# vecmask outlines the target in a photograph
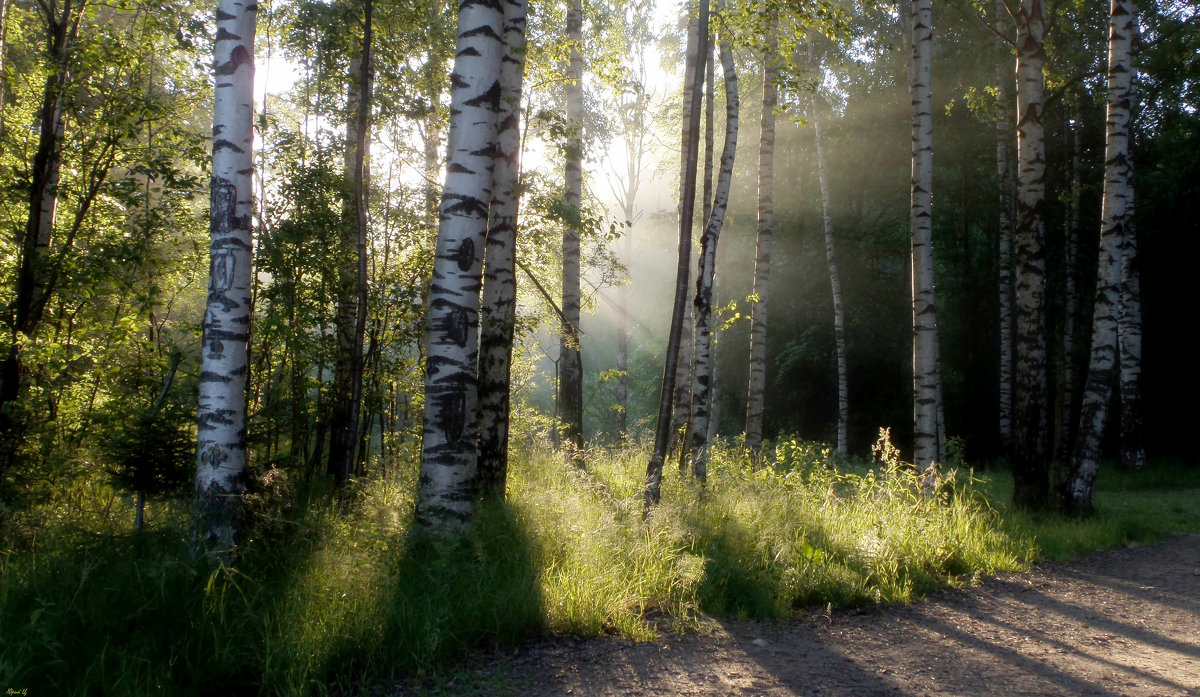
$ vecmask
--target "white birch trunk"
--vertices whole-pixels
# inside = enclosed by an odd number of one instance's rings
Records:
[[[656,422],[654,448],[647,466],[647,473],[644,489],[644,517],[648,516],[651,507],[661,499],[661,483],[665,458],[671,439],[671,416],[677,366],[688,292],[691,251],[691,230],[694,216],[696,173],[699,145],[699,87],[705,77],[700,56],[707,55],[709,9],[708,0],[701,0],[695,31],[689,31],[685,79],[684,124],[681,136],[681,154],[683,163],[680,182],[679,237],[675,293]],[[687,7],[690,16],[692,6],[690,2]]]
[[[1080,413],[1080,421],[1067,491],[1067,505],[1074,511],[1086,513],[1092,511],[1092,488],[1099,469],[1102,443],[1118,360],[1118,333],[1125,238],[1129,231],[1129,219],[1132,190],[1132,168],[1129,145],[1132,91],[1131,45],[1136,18],[1136,9],[1132,0],[1111,0],[1107,90],[1106,142],[1101,234],[1088,373]]]
[[[719,239],[724,222],[735,160],[739,119],[738,81],[732,52],[727,37],[723,37],[720,46],[720,53],[726,93],[726,128],[720,168],[711,210],[702,238],[694,305],[695,311],[695,333],[694,378],[691,403],[687,452],[692,464],[692,474],[700,483],[706,482],[712,369],[711,358],[713,340],[712,321],[712,299]],[[717,9],[723,9],[724,3],[718,0]]]
[[[441,201],[439,227],[427,321],[427,348],[422,456],[416,520],[437,534],[450,534],[470,524],[477,462],[477,361],[482,259],[492,195],[497,115],[501,107],[500,69],[503,55],[503,11],[498,3],[481,0],[465,0],[459,7],[456,59],[451,77],[451,101],[446,178]]]
[[[506,482],[510,403],[510,375],[515,318],[516,285],[515,272],[515,249],[520,195],[518,185],[520,162],[520,116],[525,54],[526,0],[507,0],[504,4],[504,54],[500,77],[502,97],[497,132],[497,153],[494,169],[494,182],[485,259],[479,365],[480,375],[480,452],[478,468],[478,485],[482,494],[499,498],[504,498]]]
[[[676,370],[672,423],[673,452],[678,445],[680,475],[685,475],[687,471],[689,445],[687,436],[691,423],[696,359],[694,352],[696,321],[693,302],[686,304]],[[714,128],[713,124],[715,79],[714,53],[709,42],[709,49],[704,56],[699,58],[705,65],[703,99],[704,116],[703,185],[701,199],[701,226],[706,225],[711,210],[713,177]],[[688,88],[685,83],[685,114],[688,102]],[[681,160],[681,182],[683,175],[682,169],[688,166],[685,160]]]
[[[932,57],[931,0],[917,0],[913,3],[912,82],[912,165],[910,219],[912,258],[914,445],[914,464],[923,471],[941,459],[940,384],[936,309],[933,274],[932,224],[932,114],[930,80]]]
[[[836,444],[838,454],[848,455],[848,427],[849,411],[848,388],[848,360],[845,333],[845,320],[843,299],[835,252],[831,200],[823,130],[822,98],[814,96],[811,101],[812,106],[811,115],[813,125],[818,167],[818,178],[822,207],[826,256],[832,296],[834,315],[834,331],[837,361],[838,409]]]
[[[750,347],[749,352],[749,373],[745,427],[745,449],[756,456],[762,448],[766,377],[766,342],[770,259],[774,225],[773,204],[775,125],[775,111],[777,100],[777,46],[775,36],[771,32],[767,38],[769,48],[763,59],[763,90],[759,144],[757,230],[754,274],[752,286]]]
[[[193,512],[196,540],[212,562],[228,563],[235,556],[246,465],[246,393],[251,320],[252,246],[252,179],[254,39],[257,5],[237,0],[220,0],[217,10],[217,33],[214,50],[215,89],[211,194],[210,265],[209,291],[203,326],[198,413],[198,453]]]
[[[1017,70],[1018,204],[1017,225],[1014,234],[1016,315],[1013,444],[1014,500],[1020,507],[1043,508],[1049,503],[1047,361],[1046,345],[1044,221],[1045,191],[1045,148],[1042,112],[1044,106],[1043,51],[1044,20],[1041,0],[1024,0],[1013,9],[1017,33]]]

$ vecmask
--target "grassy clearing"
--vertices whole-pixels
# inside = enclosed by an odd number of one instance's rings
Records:
[[[102,486],[78,486],[6,529],[0,556],[0,684],[40,694],[320,694],[438,668],[470,648],[512,646],[546,631],[650,638],[664,622],[686,627],[701,612],[725,616],[778,618],[805,606],[845,606],[908,601],[938,586],[968,584],[991,572],[1020,568],[1040,556],[1054,557],[1156,536],[1173,529],[1200,529],[1200,515],[1189,487],[1200,487],[1200,473],[1179,465],[1136,475],[1102,475],[1095,520],[1065,521],[1009,514],[990,502],[1008,500],[1004,477],[984,480],[962,470],[924,481],[893,459],[834,469],[821,448],[791,440],[777,446],[772,468],[751,468],[725,446],[714,451],[709,484],[703,489],[668,475],[662,505],[643,523],[641,489],[647,451],[588,452],[589,471],[578,470],[548,448],[533,448],[514,459],[508,503],[484,505],[471,536],[452,546],[425,541],[411,529],[413,468],[361,485],[346,514],[325,495],[299,496],[277,477],[273,496],[258,503],[253,537],[237,570],[212,572],[187,557],[185,506],[156,507],[148,530],[133,534],[127,503]]]

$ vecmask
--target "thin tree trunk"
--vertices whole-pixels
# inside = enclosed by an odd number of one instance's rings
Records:
[[[618,443],[624,444],[629,442],[628,421],[629,399],[629,329],[630,287],[633,283],[631,278],[629,283],[622,284],[617,291],[618,298],[617,325],[617,354],[616,358],[617,380],[615,391],[616,404],[614,425]],[[625,219],[628,225],[623,236],[623,249],[622,258],[628,269],[632,269],[633,252],[632,247],[632,200],[627,197],[624,209]]]
[[[207,306],[203,326],[198,414],[198,454],[193,519],[196,540],[212,563],[229,563],[235,556],[243,498],[247,448],[246,390],[251,318],[252,252],[253,93],[254,39],[257,5],[220,0],[217,10],[217,34],[214,51],[216,85],[214,109],[210,247],[211,263]]]
[[[998,62],[996,71],[999,88],[996,110],[995,134],[996,138],[996,166],[998,185],[998,288],[1000,345],[999,349],[998,430],[1002,448],[1006,451],[1011,447],[1012,436],[1014,327],[1013,322],[1013,261],[1012,180],[1009,160],[1010,126],[1011,72],[1002,62]],[[1000,23],[1004,10],[1003,0],[997,0],[998,7],[996,25]]]
[[[424,426],[417,509],[417,522],[437,534],[448,535],[469,525],[475,492],[478,334],[483,253],[492,189],[497,114],[501,106],[500,70],[503,54],[503,12],[498,4],[472,2],[459,5],[456,59],[451,79],[451,116],[448,137],[448,162],[440,209],[440,220],[427,318]]]
[[[1075,512],[1088,513],[1092,511],[1092,488],[1099,469],[1102,443],[1118,362],[1118,326],[1121,309],[1121,290],[1124,265],[1122,257],[1130,230],[1131,199],[1133,194],[1130,152],[1130,135],[1132,88],[1131,46],[1136,19],[1136,7],[1132,0],[1111,0],[1107,87],[1106,147],[1100,246],[1089,365],[1070,477],[1067,484],[1067,506]]]
[[[49,74],[45,78],[40,109],[37,113],[38,125],[38,142],[29,173],[29,206],[24,231],[20,238],[20,254],[16,276],[15,301],[12,310],[12,333],[9,352],[0,366],[0,433],[16,440],[20,437],[8,432],[16,425],[3,407],[16,399],[26,378],[20,352],[21,337],[32,338],[40,326],[54,283],[55,268],[50,253],[58,196],[64,123],[62,108],[62,97],[69,80],[71,47],[77,37],[79,23],[82,17],[83,3],[67,0],[55,15],[52,7],[42,6]],[[6,449],[16,443],[7,443]]]
[[[348,109],[345,168],[348,190],[343,212],[342,262],[339,272],[339,291],[337,324],[338,354],[333,385],[334,399],[328,469],[338,487],[347,481],[355,469],[364,362],[363,355],[367,302],[367,238],[368,230],[367,171],[370,117],[372,105],[373,0],[364,0],[364,29],[361,55],[350,61],[351,77],[347,103]]]
[[[749,378],[745,427],[745,449],[755,457],[762,448],[766,377],[766,344],[770,257],[774,227],[773,203],[775,123],[775,111],[777,100],[777,45],[773,30],[768,30],[768,48],[763,60],[763,91],[761,115],[758,170],[758,197],[756,255],[752,288],[749,363]]]
[[[644,490],[644,516],[648,515],[650,508],[660,500],[663,466],[671,436],[671,411],[678,357],[688,293],[691,251],[691,232],[693,223],[696,189],[696,170],[699,146],[701,86],[704,80],[703,57],[708,53],[709,0],[701,0],[696,28],[689,32],[685,78],[684,121],[681,148],[684,165],[680,185],[680,220],[676,286],[657,416],[654,449],[647,467],[647,477]]]
[[[914,0],[912,7],[912,168],[910,221],[912,240],[913,365],[914,403],[914,464],[922,471],[942,459],[942,435],[939,410],[941,386],[936,308],[933,273],[932,208],[932,113],[930,83],[932,56],[932,23],[931,0]]]
[[[1145,466],[1146,459],[1141,399],[1142,320],[1138,250],[1134,220],[1134,206],[1135,192],[1131,182],[1127,202],[1127,221],[1123,240],[1120,303],[1121,310],[1118,319],[1118,341],[1120,349],[1120,461],[1124,468],[1138,470]]]
[[[1041,0],[1024,0],[1014,8],[1017,42],[1018,217],[1014,234],[1016,315],[1013,444],[1014,502],[1021,507],[1041,509],[1049,504],[1048,418],[1045,286],[1046,265],[1044,248],[1045,148],[1042,114],[1044,105],[1043,48],[1044,20]]]
[[[504,499],[506,485],[510,402],[510,374],[514,333],[516,294],[515,265],[517,218],[520,195],[518,187],[521,143],[520,116],[525,54],[525,31],[527,8],[525,0],[510,0],[505,3],[504,37],[505,51],[500,75],[502,96],[500,107],[493,193],[489,214],[489,227],[485,260],[480,348],[480,450],[478,470],[478,486],[483,495]]]
[[[826,255],[832,295],[834,314],[834,331],[837,359],[838,389],[837,452],[844,456],[848,453],[848,427],[849,411],[848,388],[848,360],[845,336],[845,319],[843,299],[835,252],[831,200],[823,130],[822,98],[815,95],[812,99],[812,118],[818,165],[818,178],[822,205]]]
[[[727,208],[736,152],[739,117],[738,83],[733,56],[728,37],[724,36],[719,44],[726,96],[726,129],[719,174],[710,214],[701,241],[701,249],[694,304],[695,310],[695,372],[691,403],[687,452],[692,463],[692,474],[701,483],[706,482],[707,468],[711,375],[711,356],[713,340],[712,319],[712,298],[716,269],[718,243]],[[724,0],[717,0],[718,12],[724,9]]]
[[[562,310],[565,316],[560,344],[559,415],[562,425],[562,439],[578,452],[583,447],[583,409],[580,319],[580,238],[581,232],[580,209],[582,199],[583,115],[582,7],[581,0],[573,0],[567,12],[567,39],[571,45],[566,84],[566,118],[570,134],[566,160],[564,205],[570,219],[564,230],[562,246]]]
[[[1066,213],[1064,249],[1064,314],[1063,327],[1060,333],[1058,376],[1055,395],[1055,422],[1053,450],[1056,460],[1069,462],[1072,439],[1071,431],[1075,388],[1075,318],[1078,306],[1078,293],[1076,281],[1076,265],[1080,208],[1082,147],[1079,133],[1082,128],[1082,111],[1076,99],[1074,119],[1074,127],[1071,131],[1072,145],[1070,194]]]
[[[672,422],[672,452],[678,451],[678,463],[681,476],[687,476],[691,445],[689,441],[696,387],[696,362],[699,358],[695,352],[699,319],[695,313],[695,297],[686,307],[676,375]],[[710,34],[708,54],[705,59],[704,116],[704,128],[703,173],[701,195],[701,233],[703,237],[713,207],[715,141],[714,123],[715,119],[715,55]],[[698,278],[702,271],[703,261],[702,256],[697,260]]]

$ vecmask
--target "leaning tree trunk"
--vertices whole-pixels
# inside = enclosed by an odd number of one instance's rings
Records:
[[[768,30],[768,48],[763,59],[763,92],[761,113],[758,170],[758,194],[756,250],[750,316],[749,380],[748,380],[744,446],[749,453],[756,456],[762,448],[766,377],[766,344],[770,257],[774,227],[773,202],[773,188],[775,129],[775,112],[777,100],[777,43],[773,31]]]
[[[500,67],[503,55],[503,12],[498,4],[466,1],[459,6],[457,50],[451,81],[451,115],[448,137],[448,162],[440,208],[440,220],[427,319],[424,424],[417,510],[418,523],[438,534],[450,534],[469,525],[475,492],[478,335],[483,252],[492,193],[497,114],[501,107]]]
[[[57,13],[43,6],[42,17],[44,24],[49,73],[45,79],[40,107],[37,113],[38,137],[34,157],[28,172],[29,202],[24,231],[19,237],[21,249],[11,312],[12,332],[8,354],[0,365],[0,434],[5,460],[10,460],[19,437],[19,426],[5,407],[18,397],[27,378],[21,355],[22,338],[32,338],[39,328],[54,284],[54,267],[50,252],[58,195],[64,125],[62,102],[70,77],[70,54],[83,13],[83,2],[68,0]],[[6,30],[11,16],[6,16]]]
[[[685,307],[685,314],[676,375],[672,423],[672,452],[678,451],[678,463],[681,477],[687,477],[691,456],[690,436],[696,387],[696,362],[700,359],[696,353],[696,343],[698,339],[698,318],[696,314],[695,296]],[[709,50],[705,59],[705,82],[703,102],[704,115],[702,163],[703,171],[701,194],[701,236],[703,236],[713,208],[715,141],[715,53],[710,35]],[[703,263],[703,250],[697,261],[698,279]],[[708,377],[711,385],[711,373]]]
[[[247,448],[246,394],[251,317],[252,249],[252,180],[254,39],[257,5],[221,0],[217,10],[217,33],[214,50],[215,90],[211,192],[210,271],[208,298],[203,325],[198,413],[198,450],[193,522],[197,542],[212,562],[229,563],[235,554],[243,499]]]
[[[520,160],[520,116],[525,53],[526,0],[509,0],[504,5],[504,55],[500,78],[502,96],[498,122],[493,194],[490,207],[485,259],[479,367],[480,375],[479,399],[480,443],[478,469],[478,486],[482,495],[504,499],[507,475],[510,401],[510,374],[514,333],[516,294],[515,263],[517,220],[520,195],[518,183]]]
[[[912,165],[910,219],[912,259],[914,446],[914,465],[923,470],[940,461],[942,452],[939,406],[941,392],[936,310],[933,274],[932,221],[932,115],[930,81],[932,54],[931,0],[914,0],[912,7]]]
[[[834,315],[834,331],[837,360],[838,407],[837,430],[837,452],[844,456],[848,453],[848,424],[849,412],[848,389],[848,360],[845,336],[845,319],[843,299],[835,252],[831,200],[823,130],[822,99],[815,95],[811,101],[812,105],[811,116],[814,128],[814,137],[817,156],[819,186],[822,206],[826,256],[831,287]]]
[[[678,450],[680,474],[686,476],[689,445],[688,440],[689,426],[692,416],[696,357],[694,353],[696,322],[693,303],[686,303],[676,372],[671,434],[673,440],[671,452]],[[714,123],[715,62],[710,37],[709,46],[704,58],[705,74],[703,103],[704,113],[704,146],[702,158],[703,168],[701,203],[701,225],[706,225],[712,208],[714,161]],[[682,168],[688,164],[681,158],[681,180],[684,175]]]
[[[726,128],[720,168],[711,210],[702,238],[700,258],[694,303],[695,333],[694,375],[686,451],[691,461],[693,476],[702,483],[706,481],[710,403],[712,336],[712,298],[719,238],[724,222],[735,160],[739,119],[738,84],[732,51],[727,36],[723,36],[719,46],[726,93]],[[723,10],[724,2],[717,0],[717,11]]]
[[[583,409],[580,316],[580,238],[581,232],[580,209],[582,198],[583,118],[582,11],[581,0],[573,0],[567,14],[567,39],[571,45],[566,84],[566,117],[569,135],[566,160],[564,204],[569,220],[564,229],[562,244],[562,310],[564,317],[560,346],[558,411],[562,426],[561,434],[564,444],[568,443],[578,452],[583,446]]]
[[[1102,208],[1102,223],[1089,364],[1070,476],[1066,486],[1067,506],[1075,512],[1088,513],[1092,511],[1092,488],[1099,469],[1101,450],[1118,358],[1118,331],[1125,237],[1130,231],[1130,206],[1133,189],[1129,142],[1131,117],[1132,83],[1131,46],[1136,19],[1136,8],[1132,0],[1112,0],[1111,6],[1108,61],[1105,166]]]
[[[1042,114],[1044,104],[1043,47],[1044,22],[1041,0],[1024,0],[1013,10],[1017,32],[1017,104],[1018,170],[1017,225],[1014,233],[1016,310],[1013,445],[1014,502],[1019,506],[1037,509],[1045,508],[1049,504],[1047,361],[1046,337],[1044,223],[1045,189],[1045,147]]]
[[[689,31],[685,77],[684,119],[681,148],[684,165],[680,182],[679,237],[676,286],[657,416],[654,447],[647,469],[647,476],[644,488],[644,516],[648,514],[651,506],[660,501],[663,466],[671,438],[671,421],[674,384],[688,293],[691,251],[691,234],[693,222],[696,190],[696,170],[699,157],[700,105],[701,89],[704,79],[702,56],[708,55],[709,0],[701,0],[696,26]],[[687,7],[690,14],[691,3]]]
[[[347,189],[342,214],[342,233],[338,279],[339,291],[336,330],[338,349],[333,388],[333,411],[330,424],[331,440],[327,470],[338,486],[342,485],[354,471],[363,376],[363,353],[366,315],[368,210],[367,205],[367,161],[372,93],[373,0],[364,0],[362,55],[350,61],[350,88],[348,92],[345,167]]]

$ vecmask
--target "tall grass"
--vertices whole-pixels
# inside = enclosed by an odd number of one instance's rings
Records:
[[[731,447],[716,447],[705,488],[668,475],[663,502],[643,521],[641,488],[648,450],[587,451],[585,472],[546,446],[534,445],[513,457],[508,502],[481,504],[471,535],[453,544],[426,539],[412,527],[415,464],[400,465],[385,478],[359,483],[346,504],[318,491],[300,495],[279,476],[257,501],[252,530],[237,569],[212,571],[188,557],[186,505],[153,508],[147,530],[134,534],[127,502],[99,485],[72,485],[53,504],[29,513],[6,529],[0,556],[0,684],[34,694],[78,695],[233,694],[301,695],[348,691],[403,675],[436,670],[471,648],[512,646],[548,630],[589,636],[608,632],[644,640],[666,625],[688,625],[701,612],[727,616],[780,617],[801,607],[906,602],[942,584],[966,584],[994,571],[1020,568],[1038,554],[1035,539],[1048,523],[1030,520],[1009,524],[989,502],[988,484],[961,470],[923,478],[887,454],[874,462],[835,469],[826,450],[790,440],[778,446],[768,467],[752,467]]]

